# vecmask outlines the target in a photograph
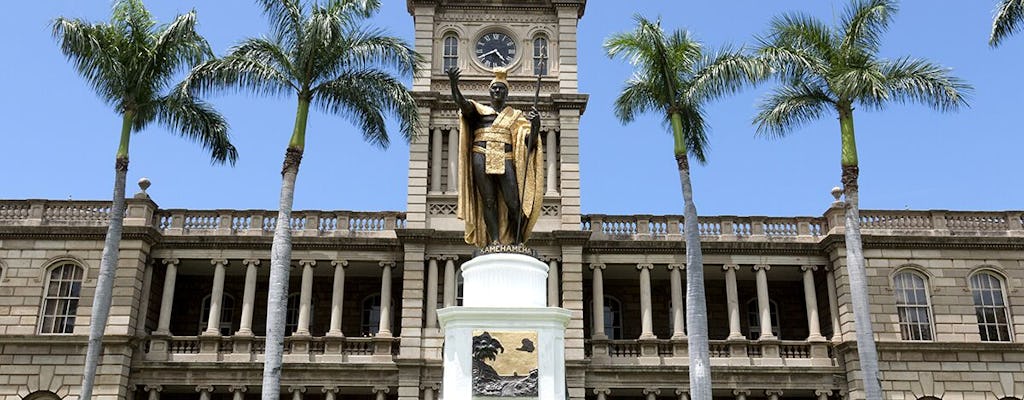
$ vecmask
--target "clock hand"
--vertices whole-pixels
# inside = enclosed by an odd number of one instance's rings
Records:
[[[480,58],[485,57],[493,53],[498,54],[500,58],[501,56],[497,49],[492,49],[492,50],[480,56],[482,57]]]

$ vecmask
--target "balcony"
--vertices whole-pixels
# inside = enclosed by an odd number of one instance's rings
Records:
[[[713,340],[709,341],[710,364],[715,367],[769,366],[778,367],[837,367],[838,363],[833,353],[831,342],[821,342],[765,340]],[[688,340],[663,339],[639,340],[623,340],[591,339],[586,341],[585,353],[593,366],[627,366],[631,365],[668,366],[688,366]]]
[[[233,336],[201,335],[199,336],[151,336],[143,343],[144,360],[149,361],[190,363],[199,362],[249,362],[262,363],[266,344],[264,336]],[[358,363],[362,364],[385,363],[392,363],[399,350],[400,338],[386,337],[313,337],[291,336],[285,338],[283,362],[288,363]]]

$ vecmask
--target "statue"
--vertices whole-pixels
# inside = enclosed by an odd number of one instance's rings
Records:
[[[540,118],[535,104],[527,114],[505,104],[509,89],[506,69],[498,68],[489,86],[490,106],[464,98],[458,86],[461,71],[455,67],[447,71],[454,100],[460,110],[457,217],[465,221],[465,242],[480,248],[499,245],[518,245],[525,242],[540,215],[543,199],[544,179],[542,146],[539,142]]]

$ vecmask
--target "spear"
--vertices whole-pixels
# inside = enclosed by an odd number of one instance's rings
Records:
[[[536,69],[536,85],[535,94],[533,102],[533,110],[539,105],[539,98],[543,73],[546,68],[547,53],[546,49],[542,49],[541,56]],[[520,203],[521,209],[518,218],[518,223],[516,235],[516,241],[520,243],[524,243],[525,229],[523,225],[523,219],[526,213],[522,210],[523,198],[525,195],[525,179],[524,184],[520,191]],[[527,146],[527,161],[525,164],[524,178],[529,176],[530,163],[529,161],[531,155],[535,149],[536,141],[531,122],[531,133],[528,137]]]

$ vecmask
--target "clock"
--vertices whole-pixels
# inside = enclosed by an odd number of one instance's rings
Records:
[[[491,68],[508,66],[515,59],[517,50],[514,40],[508,35],[504,33],[492,31],[481,36],[477,41],[475,47],[475,54],[478,61],[483,65]]]

